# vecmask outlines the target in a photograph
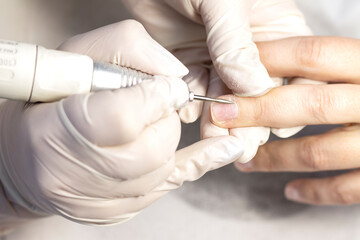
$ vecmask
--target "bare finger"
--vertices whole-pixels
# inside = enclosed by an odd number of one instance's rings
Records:
[[[360,203],[360,170],[356,170],[336,177],[320,179],[299,179],[291,182],[286,186],[285,191],[285,196],[290,200],[302,203],[310,204],[315,205],[348,205]]]
[[[360,138],[360,134],[359,126],[353,126],[353,127],[338,129],[321,135],[273,142],[266,144],[260,148],[257,154],[252,161],[245,165],[237,163],[236,166],[242,171],[251,172],[255,171],[266,172],[281,172],[285,171],[296,172],[307,172],[344,169],[350,169],[360,167],[360,151],[358,144]]]
[[[342,81],[350,83],[360,83],[360,62],[357,60],[360,59],[360,40],[347,38],[335,37],[297,37],[274,41],[262,42],[257,43],[261,60],[269,72],[270,76],[277,77],[302,77],[317,80],[338,82]]]
[[[222,97],[230,100],[237,104],[212,104],[210,109],[211,115],[211,120],[215,125],[225,128],[248,127],[263,126],[281,128],[287,128],[305,125],[351,123],[350,122],[359,122],[360,96],[360,85],[346,84],[335,84],[333,85],[297,85],[285,86],[274,89],[264,96],[257,98],[242,98],[231,95]]]

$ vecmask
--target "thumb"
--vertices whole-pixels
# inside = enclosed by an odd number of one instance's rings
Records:
[[[268,91],[273,87],[273,83],[270,78],[265,68],[261,63],[258,50],[252,39],[252,34],[250,28],[249,17],[251,10],[253,1],[243,0],[227,0],[223,1],[215,0],[192,0],[198,8],[198,10],[201,15],[207,31],[207,41],[213,63],[220,77],[225,83],[235,94],[243,96],[249,96],[262,95]]]
[[[127,20],[116,23],[82,34],[76,36],[63,43],[58,50],[68,51],[77,53],[87,55],[97,61],[110,63],[138,70],[154,75],[158,75],[182,77],[188,74],[188,69],[176,58],[158,43],[148,34],[143,26],[138,22],[134,20]]]

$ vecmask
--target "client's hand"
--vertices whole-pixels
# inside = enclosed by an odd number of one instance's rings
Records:
[[[304,172],[334,170],[356,169],[360,167],[360,107],[360,40],[330,37],[309,37],[307,38],[293,38],[269,42],[258,43],[262,62],[267,68],[271,76],[297,76],[332,82],[335,84],[325,85],[295,85],[279,87],[273,90],[265,96],[257,98],[240,98],[231,95],[223,97],[235,101],[235,105],[211,105],[211,118],[213,123],[224,128],[259,126],[277,127],[282,128],[304,125],[327,124],[345,124],[345,127],[338,128],[321,135],[273,142],[267,144],[260,148],[256,156],[250,163],[245,164],[235,163],[241,171],[250,172],[259,171],[268,172],[285,171]],[[360,203],[360,170],[355,170],[335,177],[319,179],[301,179],[293,181],[286,186],[285,194],[288,199],[304,203],[326,205]]]

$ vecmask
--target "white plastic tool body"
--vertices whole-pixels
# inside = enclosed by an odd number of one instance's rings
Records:
[[[12,41],[0,40],[0,96],[4,98],[34,102],[40,101],[47,102],[57,100],[73,94],[85,93],[90,92],[93,78],[93,60],[87,56],[53,50],[49,50],[35,45],[13,42]]]

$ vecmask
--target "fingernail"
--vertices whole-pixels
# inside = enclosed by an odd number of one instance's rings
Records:
[[[300,195],[299,191],[296,187],[292,185],[288,185],[285,189],[285,196],[288,200],[297,201],[301,201],[302,199]]]
[[[254,164],[253,166],[253,161],[249,161],[251,162],[245,163],[236,162],[235,165],[240,171],[247,172],[251,172],[249,171],[253,170]]]
[[[237,104],[226,104],[212,103],[210,109],[212,120],[219,123],[235,119],[238,115],[238,108]]]

